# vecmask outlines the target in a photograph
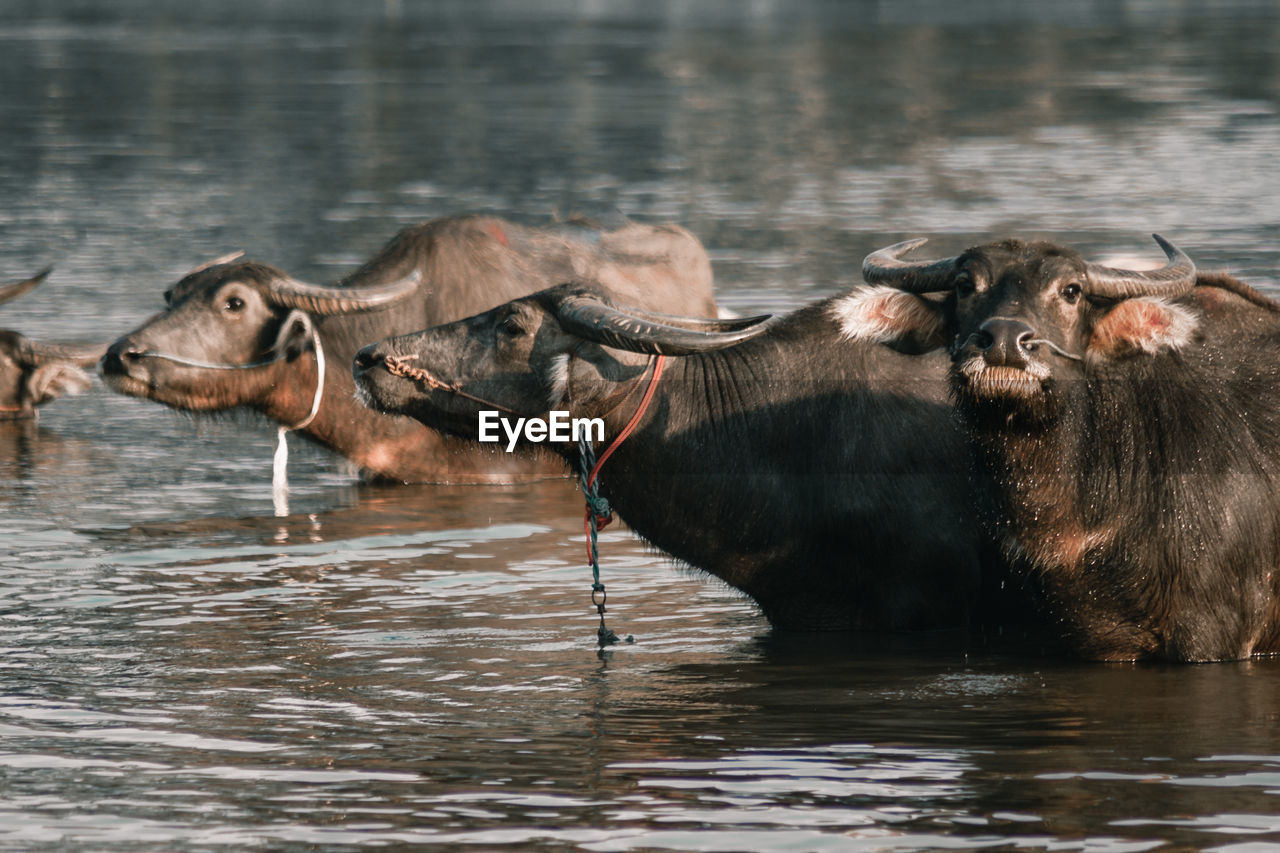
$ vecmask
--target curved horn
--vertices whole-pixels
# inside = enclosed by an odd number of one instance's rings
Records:
[[[865,281],[872,284],[886,284],[912,293],[925,293],[949,290],[955,271],[955,258],[929,261],[902,261],[902,256],[926,243],[928,238],[917,238],[889,246],[871,253],[863,260],[862,273]]]
[[[416,268],[408,276],[389,283],[360,287],[332,287],[309,284],[289,277],[272,279],[267,286],[268,298],[271,302],[282,307],[295,308],[319,315],[345,314],[371,310],[393,303],[413,293],[418,289],[422,277]]]
[[[563,329],[586,339],[620,349],[641,353],[680,356],[721,349],[758,335],[764,330],[771,315],[733,320],[705,320],[679,317],[678,321],[698,328],[688,328],[653,320],[640,312],[632,313],[614,308],[594,299],[578,296],[564,300],[557,308],[556,315]]]
[[[1087,293],[1091,296],[1113,299],[1124,299],[1147,295],[1158,295],[1176,297],[1185,294],[1194,287],[1196,280],[1196,268],[1190,257],[1156,233],[1153,238],[1165,253],[1169,262],[1159,269],[1144,271],[1116,269],[1093,263],[1087,263]]]
[[[36,342],[23,338],[19,344],[16,355],[18,361],[26,366],[35,367],[54,362],[69,362],[81,367],[92,367],[105,355],[108,345],[104,344],[57,344]]]
[[[663,324],[693,331],[712,333],[733,332],[742,327],[744,323],[751,325],[769,318],[773,315],[760,315],[745,319],[734,316],[713,318],[695,317],[650,311],[642,308],[626,306],[618,310],[633,317],[659,324]]]
[[[43,281],[49,274],[52,268],[46,268],[27,280],[0,286],[0,303],[14,299],[33,289]]]

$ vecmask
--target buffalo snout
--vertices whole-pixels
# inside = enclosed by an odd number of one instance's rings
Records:
[[[1018,320],[1007,318],[991,318],[982,323],[977,333],[975,342],[986,363],[991,366],[1013,367],[1022,368],[1027,365],[1029,353],[1034,349],[1033,339],[1036,332],[1027,324]]]
[[[381,342],[362,347],[354,356],[354,367],[357,373],[363,372],[385,364],[386,355],[382,350]]]
[[[379,341],[361,348],[355,355],[352,364],[352,374],[355,382],[357,399],[365,406],[384,413],[398,413],[397,407],[405,405],[412,394],[412,388],[400,378],[391,374],[388,359],[396,356],[389,341]]]
[[[129,374],[131,365],[135,363],[142,352],[127,338],[121,338],[112,344],[107,350],[100,363],[100,370],[104,376],[124,376]]]

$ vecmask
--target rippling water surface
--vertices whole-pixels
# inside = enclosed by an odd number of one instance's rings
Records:
[[[1280,841],[1280,661],[1172,667],[1086,665],[952,636],[778,635],[733,591],[687,574],[612,527],[601,545],[613,627],[636,641],[597,654],[577,494],[567,481],[505,489],[363,484],[344,462],[294,439],[289,516],[272,515],[270,425],[253,417],[194,419],[95,388],[44,408],[39,427],[0,427],[0,846],[9,849],[333,849],[420,844],[490,848],[764,850],[978,848],[1149,850],[1164,845],[1242,850]],[[708,243],[724,303],[741,311],[782,310],[850,286],[866,251],[920,233],[941,253],[1009,232],[1068,241],[1094,256],[1153,257],[1152,230],[1174,238],[1204,266],[1225,266],[1265,288],[1280,285],[1280,18],[1271,4],[741,2],[230,2],[15,0],[0,11],[0,279],[57,264],[43,288],[0,309],[0,323],[42,340],[109,340],[161,307],[161,291],[194,264],[239,248],[311,280],[335,280],[405,224],[468,209],[534,222],[569,213],[686,223]]]

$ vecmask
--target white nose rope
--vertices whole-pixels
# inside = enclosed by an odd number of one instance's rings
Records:
[[[287,432],[305,428],[314,420],[320,407],[323,394],[325,375],[325,359],[322,346],[317,333],[313,327],[312,335],[318,374],[317,383],[309,413],[303,420],[292,426],[280,426],[277,431],[277,442],[273,462],[273,479],[272,484],[274,513],[277,518],[289,515],[287,473],[288,447],[286,438]]]
[[[272,488],[274,513],[278,518],[289,515],[287,473],[288,451],[286,436],[288,432],[304,428],[312,423],[318,412],[322,401],[325,375],[325,357],[317,331],[312,327],[312,340],[317,362],[318,378],[310,411],[303,420],[291,426],[280,426],[277,431],[276,446],[273,461],[273,475]],[[246,364],[212,363],[154,351],[146,351],[138,354],[139,357],[158,358],[186,366],[204,369],[250,369],[269,365],[281,360],[280,356],[270,359]]]

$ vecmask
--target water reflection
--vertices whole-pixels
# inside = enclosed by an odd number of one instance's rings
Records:
[[[1275,660],[1197,667],[1083,665],[949,634],[891,638],[777,635],[734,593],[691,577],[612,527],[602,545],[613,627],[638,639],[597,657],[577,494],[567,481],[502,490],[362,485],[343,461],[294,442],[290,517],[271,516],[271,428],[258,419],[194,420],[98,388],[43,408],[41,425],[0,429],[0,845],[33,849],[475,845],[599,849],[903,849],[1013,846],[1122,850],[1278,842]],[[1146,253],[1153,229],[1175,238],[1204,266],[1227,266],[1250,281],[1277,286],[1278,15],[1270,4],[744,3],[270,3],[16,1],[0,10],[0,70],[6,82],[0,137],[0,279],[57,263],[40,293],[6,306],[5,324],[37,339],[95,340],[133,327],[161,306],[161,290],[194,264],[237,248],[312,280],[336,280],[406,223],[476,208],[530,222],[555,212],[681,220],[709,243],[724,303],[745,312],[786,309],[853,284],[866,251],[920,232],[941,255],[1010,231],[1068,242],[1090,254]]]

